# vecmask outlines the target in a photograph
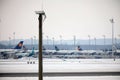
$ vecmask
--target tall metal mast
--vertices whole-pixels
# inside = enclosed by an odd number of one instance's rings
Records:
[[[43,16],[47,17],[45,16],[45,12],[43,11],[36,11],[36,14],[40,15],[39,16],[38,21],[39,19],[39,66],[38,64],[39,68],[39,70],[38,77],[39,75],[39,80],[43,80],[43,66],[42,53],[42,30]]]
[[[112,57],[114,57],[114,61],[115,61],[114,48],[114,19],[110,19],[110,21],[112,24]]]

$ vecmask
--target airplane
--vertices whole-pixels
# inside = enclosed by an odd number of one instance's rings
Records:
[[[37,49],[35,52],[34,47],[32,50],[28,50],[23,44],[24,41],[20,41],[13,49],[0,49],[0,53],[3,58],[6,59],[11,58],[18,59],[24,57],[31,57],[35,55],[36,52],[37,54]]]
[[[18,58],[27,57],[34,57],[34,56],[36,52],[34,49],[34,46],[31,52],[31,50],[30,50],[26,52],[20,52],[15,54],[15,58],[20,59]]]
[[[23,45],[23,42],[25,41],[20,41],[14,48],[8,49],[0,49],[0,52],[7,51],[14,51],[17,50],[15,51],[22,49]]]
[[[6,59],[12,56],[16,53],[20,52],[24,52],[25,50],[25,48],[23,49],[22,50],[23,46],[23,42],[25,41],[20,41],[14,48],[10,49],[0,49],[0,53],[2,57]]]
[[[44,48],[43,53],[43,54],[47,54],[60,55],[65,55],[69,54],[70,55],[71,54],[80,53],[82,50],[79,45],[76,50],[60,50],[57,46],[53,47],[56,49],[52,50],[48,50]]]
[[[101,50],[84,50],[81,48],[79,47],[81,46],[76,46],[78,47],[74,50],[60,50],[56,45],[54,50],[45,50],[47,49],[43,50],[43,54],[53,57],[56,57],[65,58],[63,57],[68,58],[74,58],[72,57],[77,58],[88,58],[86,57],[90,58],[88,57],[94,57],[96,54],[96,56],[100,56],[100,54],[106,54]],[[46,57],[48,56],[43,56]]]

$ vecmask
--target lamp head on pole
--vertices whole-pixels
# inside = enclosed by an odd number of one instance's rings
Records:
[[[104,37],[105,37],[105,35],[101,35]]]
[[[114,19],[113,18],[109,20],[111,21],[109,22],[114,23]]]
[[[44,15],[46,13],[43,11],[35,11],[36,14],[40,14]]]
[[[35,11],[35,13],[40,15],[44,15],[44,19],[43,22],[46,18],[46,15],[44,11]]]
[[[90,35],[87,36],[90,38]]]

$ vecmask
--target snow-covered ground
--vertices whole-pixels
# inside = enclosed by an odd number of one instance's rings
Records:
[[[69,72],[67,73],[72,72],[120,72],[120,59],[116,59],[115,61],[112,59],[43,59],[43,72],[50,73],[48,72],[52,73],[59,72],[59,73],[64,72]],[[22,59],[18,60],[10,59],[8,60],[0,60],[0,73],[27,73],[25,72],[30,73],[37,73],[38,71],[38,60],[28,59],[29,60]],[[108,76],[107,75],[105,76],[53,76],[49,77],[45,76],[44,75],[43,80],[120,80],[120,76],[110,76],[112,75]],[[0,77],[0,80],[38,80],[38,77]],[[34,64],[32,63],[33,64],[28,64],[28,60],[30,62],[35,62]]]
[[[43,62],[43,72],[53,72],[51,73],[60,72],[120,72],[120,59],[116,59],[115,61],[112,59],[68,59],[64,60],[58,59],[44,59]],[[38,71],[38,60],[30,60],[30,62],[32,62],[32,64],[28,64],[28,62],[29,60],[19,60],[13,61],[15,60],[11,61],[12,60],[8,61],[10,60],[4,61],[6,60],[0,60],[0,73],[24,73],[28,72],[29,73],[37,73]],[[33,62],[34,62],[36,63],[33,64]]]

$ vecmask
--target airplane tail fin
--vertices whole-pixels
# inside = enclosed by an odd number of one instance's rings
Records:
[[[25,41],[20,41],[14,49],[21,49],[23,46],[23,42]]]
[[[34,46],[32,50],[32,52],[27,56],[29,57],[33,56],[35,54],[34,50]]]
[[[77,50],[80,51],[83,49],[79,46],[77,46]]]
[[[55,47],[55,50],[58,51],[59,51],[59,49],[56,45]]]
[[[46,49],[43,45],[42,50],[46,50]]]

